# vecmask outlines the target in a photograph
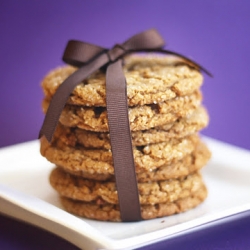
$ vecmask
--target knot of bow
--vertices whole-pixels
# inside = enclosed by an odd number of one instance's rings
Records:
[[[137,34],[121,44],[117,44],[110,50],[91,44],[78,41],[69,41],[63,56],[63,60],[69,64],[80,68],[67,78],[58,88],[51,101],[45,117],[44,122],[39,134],[39,138],[44,135],[48,141],[51,141],[62,111],[71,93],[75,87],[91,74],[104,67],[106,68],[106,102],[108,117],[108,122],[114,169],[120,209],[121,217],[123,221],[134,221],[141,220],[140,206],[134,162],[127,103],[126,81],[122,69],[122,59],[126,54],[136,52],[157,52],[175,55],[185,59],[195,67],[210,75],[210,73],[193,61],[178,53],[161,49],[164,45],[164,40],[155,29],[151,29],[144,32]]]

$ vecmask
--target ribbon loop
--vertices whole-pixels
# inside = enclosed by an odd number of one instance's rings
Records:
[[[123,47],[127,50],[135,51],[136,50],[156,49],[158,49],[162,48],[165,44],[165,42],[159,33],[154,29],[149,29],[149,30],[139,33],[133,36],[129,39],[123,43]]]
[[[67,45],[64,52],[63,57],[63,61],[73,66],[80,67],[94,59],[99,55],[102,53],[107,51],[107,49],[101,47],[96,45],[91,44],[84,42],[74,40],[70,40]]]

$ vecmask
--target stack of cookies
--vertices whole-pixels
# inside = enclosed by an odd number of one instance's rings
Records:
[[[202,104],[202,95],[200,89],[203,79],[201,73],[186,62],[181,59],[175,57],[155,56],[131,56],[126,58],[123,68],[127,83],[128,108],[133,147],[135,167],[137,177],[142,219],[150,219],[182,212],[195,207],[201,203],[208,195],[199,170],[206,164],[210,157],[210,152],[199,136],[199,131],[208,125],[208,115]],[[105,73],[98,71],[85,80],[75,88],[68,100],[61,115],[60,119],[51,144],[42,136],[41,141],[41,154],[56,165],[50,175],[50,182],[53,188],[59,193],[62,204],[66,210],[77,215],[93,219],[109,221],[121,221],[120,216],[108,127],[106,106]],[[42,84],[45,96],[43,103],[43,109],[45,113],[58,86],[77,68],[66,66],[54,70],[45,77]]]

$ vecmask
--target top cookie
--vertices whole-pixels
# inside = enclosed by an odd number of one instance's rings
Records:
[[[130,106],[150,104],[162,102],[179,96],[183,96],[191,94],[201,86],[203,78],[200,72],[190,66],[182,59],[176,57],[162,56],[158,55],[144,56],[133,55],[126,58],[123,69],[127,84],[128,105]],[[91,106],[106,106],[106,96],[105,75],[102,71],[98,71],[91,75],[76,87],[68,99],[68,104]],[[45,96],[49,99],[53,96],[61,83],[77,69],[70,66],[63,66],[52,71],[43,79],[42,86]]]

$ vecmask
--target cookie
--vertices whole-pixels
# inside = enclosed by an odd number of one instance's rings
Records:
[[[108,203],[113,204],[118,204],[118,198],[116,186],[116,182],[108,182],[88,180],[81,177],[74,176],[69,174],[65,172],[59,168],[55,168],[52,172],[50,176],[50,183],[53,188],[62,196],[70,198],[75,200],[79,200],[89,202],[95,201],[100,199]],[[150,205],[161,203],[172,202],[176,200],[190,196],[192,193],[197,191],[203,184],[202,178],[199,173],[196,172],[188,176],[178,179],[172,179],[164,181],[153,182],[153,181],[141,183],[138,183],[138,188],[140,204],[152,204]]]
[[[211,157],[211,153],[207,147],[204,143],[200,142],[201,143],[198,143],[194,151],[193,152],[182,159],[178,161],[171,164],[165,165],[152,171],[147,171],[141,172],[137,174],[137,178],[138,182],[154,181],[158,181],[171,179],[180,178],[189,175],[194,172],[199,170],[207,164],[207,163]]]
[[[207,147],[203,142],[199,142],[194,151],[190,154],[186,156],[182,159],[176,162],[171,163],[173,164],[164,165],[152,171],[141,171],[137,173],[137,182],[159,181],[180,178],[188,175],[200,169],[206,165],[211,156],[211,153]],[[77,171],[70,170],[61,166],[57,166],[67,172],[73,175],[80,176],[84,178],[89,179],[100,181],[115,181],[114,175],[110,174],[99,174],[95,173],[95,174],[79,170]]]
[[[175,57],[150,55],[152,56],[130,56],[125,59],[123,70],[127,83],[128,105],[131,106],[142,105],[154,103],[158,103],[180,96],[189,95],[200,87],[203,81],[203,78],[200,72],[190,66],[182,59]],[[74,89],[69,98],[68,103],[71,104],[87,106],[106,106],[105,73],[98,71],[86,79]],[[54,95],[59,85],[77,69],[70,66],[64,66],[56,69],[50,72],[44,79],[42,83],[42,87],[45,95],[49,100]]]
[[[141,131],[133,131],[131,134],[133,146],[145,146],[143,145],[158,143],[167,141],[171,138],[182,138],[186,136],[190,135],[199,131],[207,126],[209,120],[208,115],[204,107],[199,107],[194,113],[187,117],[181,118],[172,123],[147,130]],[[109,137],[109,133],[101,132],[94,132],[80,129],[76,128],[68,127],[59,124],[54,134],[54,138],[57,140],[60,140],[65,144],[72,147],[76,147],[77,145],[81,145],[87,148],[96,148],[111,149],[110,141]]]
[[[60,141],[55,141],[51,145],[43,136],[41,139],[41,146],[40,151],[43,156],[56,165],[62,166],[70,171],[82,171],[94,174],[114,174],[114,170],[111,150],[95,149],[87,149],[83,147],[70,147],[64,144]],[[199,143],[200,139],[198,135],[194,134],[194,135],[179,139],[173,138],[166,142],[137,147],[133,147],[134,159],[136,172],[145,171],[151,171],[166,164],[169,164],[179,160],[190,154],[194,151],[197,144]]]
[[[130,107],[128,109],[129,118],[130,122],[130,128],[132,131],[145,130],[158,126],[164,125],[175,121],[179,118],[188,116],[192,114],[200,105],[202,100],[202,96],[199,90],[187,96],[177,97],[165,102],[140,106]],[[106,108],[98,107],[90,107],[71,105],[66,105],[64,108],[60,117],[60,122],[64,125],[70,127],[77,127],[82,129],[100,132],[108,132],[108,121]],[[43,102],[43,109],[45,113],[49,105],[49,100],[45,99]]]
[[[119,207],[118,205],[110,204],[103,202],[102,200],[90,203],[81,201],[73,200],[65,197],[61,197],[61,202],[64,207],[67,211],[76,215],[92,219],[104,221],[121,221]],[[188,197],[177,200],[171,203],[163,203],[152,205],[141,205],[141,212],[142,218],[146,220],[151,219],[172,215],[178,213],[184,212],[197,206],[204,201],[207,196],[207,190],[204,185],[198,189],[198,190]]]

